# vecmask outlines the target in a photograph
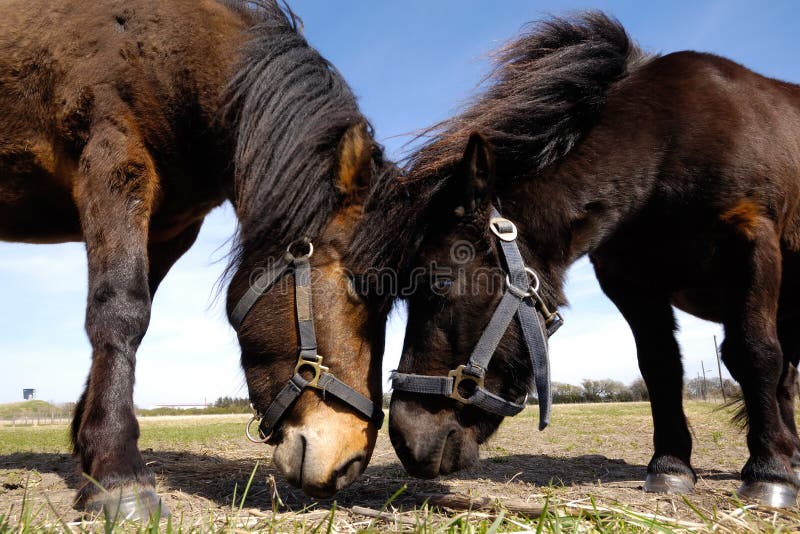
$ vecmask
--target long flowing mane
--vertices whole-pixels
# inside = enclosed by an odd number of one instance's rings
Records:
[[[405,177],[377,186],[366,208],[366,215],[354,238],[348,259],[352,269],[359,273],[371,268],[403,270],[408,259],[412,257],[436,206],[435,201],[457,168],[470,134],[475,131],[481,132],[494,146],[498,180],[513,180],[534,174],[567,154],[596,122],[605,101],[605,95],[610,87],[647,59],[646,55],[635,45],[619,22],[600,12],[586,12],[572,19],[556,18],[534,25],[521,36],[497,51],[495,68],[484,81],[485,87],[462,112],[423,131],[418,138],[424,144],[407,159]]]
[[[257,2],[227,2],[253,19],[249,41],[245,46],[237,68],[223,96],[225,104],[223,115],[235,135],[234,201],[239,221],[239,229],[230,265],[238,265],[243,258],[257,251],[261,258],[280,254],[290,242],[304,236],[314,237],[329,220],[341,197],[334,182],[338,164],[338,146],[343,135],[351,125],[366,121],[359,111],[355,97],[339,72],[308,43],[301,33],[299,20],[288,8],[282,9],[275,1]]]

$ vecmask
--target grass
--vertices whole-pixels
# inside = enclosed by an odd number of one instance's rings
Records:
[[[25,453],[58,453],[69,449],[69,433],[66,425],[49,425],[43,426],[9,427],[0,426],[0,454]]]
[[[45,401],[39,400],[30,400],[16,403],[0,404],[0,420],[10,419],[13,417],[22,417],[27,416],[31,417],[40,416],[48,416],[53,412],[57,413],[59,417],[63,416],[63,407],[53,405]]]
[[[199,416],[203,419],[188,419],[181,418],[151,421],[146,418],[140,419],[141,437],[139,443],[141,449],[156,448],[178,449],[191,445],[208,446],[222,441],[237,440],[241,437],[243,425],[248,416],[231,417]],[[8,426],[0,426],[0,454],[8,454],[24,452],[35,453],[63,453],[70,450],[69,426],[57,425],[14,427]]]
[[[285,532],[312,533],[353,532],[374,533],[392,531],[427,533],[490,534],[498,532],[577,533],[657,532],[666,533],[701,532],[728,533],[795,532],[800,522],[800,515],[796,511],[756,509],[731,499],[731,511],[705,510],[684,499],[695,512],[694,518],[680,520],[635,510],[622,505],[601,504],[592,499],[582,503],[564,502],[548,496],[537,515],[510,512],[499,505],[491,510],[447,511],[424,504],[409,511],[395,510],[391,505],[393,498],[402,493],[403,487],[371,519],[356,509],[339,508],[335,501],[326,509],[306,509],[296,513],[254,513],[243,508],[257,469],[257,463],[237,501],[235,493],[230,509],[222,514],[211,512],[192,517],[182,516],[163,518],[156,517],[146,522],[126,522],[102,516],[86,517],[76,521],[66,521],[47,500],[34,505],[34,489],[29,493],[19,509],[0,514],[0,532],[29,533],[38,532],[171,533]]]
[[[542,434],[535,431],[536,406],[505,422],[497,436],[485,447],[489,461],[459,477],[444,477],[438,491],[495,499],[477,510],[441,509],[419,499],[428,486],[404,477],[382,436],[384,450],[373,459],[373,465],[353,491],[340,493],[338,501],[292,500],[282,481],[275,487],[270,470],[254,459],[265,455],[265,449],[241,443],[245,416],[217,416],[142,418],[140,448],[156,450],[144,455],[165,465],[163,494],[171,492],[174,516],[149,523],[122,523],[101,517],[81,517],[62,502],[55,501],[51,487],[35,469],[36,452],[64,455],[70,450],[66,425],[38,427],[0,427],[0,455],[14,455],[13,463],[29,467],[10,470],[0,464],[0,532],[38,532],[42,531],[174,533],[205,532],[360,532],[485,533],[526,531],[551,533],[606,532],[796,532],[800,521],[798,510],[773,510],[742,505],[730,493],[736,481],[710,479],[694,494],[685,498],[646,499],[635,484],[603,475],[604,468],[636,473],[649,460],[652,425],[647,402],[555,406],[552,427]],[[711,403],[687,402],[686,410],[693,427],[697,463],[715,467],[724,466],[723,479],[736,471],[744,461],[743,435],[727,423],[730,413]],[[193,469],[162,451],[210,451],[209,461]],[[604,481],[574,475],[562,484],[557,478],[582,469],[596,469]],[[227,463],[220,450],[238,449]],[[192,498],[174,501],[174,492],[184,492]],[[599,454],[606,462],[598,467],[590,454]],[[185,462],[199,462],[201,455],[188,455]],[[555,473],[548,485],[547,467]],[[215,499],[211,496],[218,487],[224,487]],[[60,482],[61,492],[73,493]],[[50,481],[61,479],[49,472]],[[540,479],[530,474],[544,471]],[[513,473],[528,470],[521,478]]]

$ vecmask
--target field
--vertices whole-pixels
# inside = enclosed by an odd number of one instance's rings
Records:
[[[329,501],[316,501],[284,483],[270,465],[270,449],[247,442],[242,435],[247,416],[187,416],[142,418],[141,448],[148,463],[158,475],[158,490],[173,513],[170,523],[162,521],[161,528],[176,531],[253,531],[341,532],[397,530],[435,532],[499,532],[537,530],[548,532],[685,531],[733,532],[794,531],[800,524],[798,511],[767,510],[738,502],[732,495],[739,483],[737,475],[747,456],[743,433],[729,422],[730,412],[716,404],[689,401],[686,406],[694,434],[694,464],[700,477],[694,494],[687,497],[644,494],[641,488],[650,454],[652,426],[647,403],[555,405],[550,429],[538,433],[532,408],[505,422],[498,433],[483,449],[481,462],[472,469],[432,481],[409,479],[395,456],[384,428],[369,468],[357,482]],[[0,426],[0,530],[53,529],[104,530],[101,519],[83,518],[70,506],[75,487],[82,481],[69,454],[66,425],[36,427]],[[115,526],[121,530],[144,528],[136,525]]]

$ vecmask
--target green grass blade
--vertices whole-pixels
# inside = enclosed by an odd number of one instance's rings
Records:
[[[239,507],[238,512],[241,513],[245,503],[246,498],[248,494],[256,473],[259,466],[259,461],[256,461],[255,465],[251,473],[246,486],[242,495],[241,502]]]
[[[485,534],[494,534],[499,528],[503,521],[505,517],[505,511],[501,510],[500,514],[498,516],[495,520],[486,531]]]

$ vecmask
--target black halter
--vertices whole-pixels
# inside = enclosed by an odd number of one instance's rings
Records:
[[[484,388],[484,379],[489,363],[514,316],[518,318],[531,361],[539,403],[540,418],[539,429],[543,429],[549,424],[551,403],[549,359],[547,340],[564,322],[558,311],[550,312],[539,293],[540,282],[537,274],[525,264],[516,243],[517,227],[510,221],[502,217],[496,209],[492,207],[490,223],[490,229],[498,239],[501,254],[507,267],[506,291],[476,345],[466,365],[461,365],[449,372],[448,377],[407,374],[394,371],[391,376],[393,389],[403,391],[426,394],[443,395],[501,416],[512,416],[522,411],[525,405],[508,401]],[[464,397],[458,387],[465,381],[472,382],[471,394]],[[543,316],[546,336],[536,310]]]
[[[253,442],[268,442],[275,427],[306,387],[319,389],[323,395],[330,394],[348,405],[360,414],[380,427],[384,417],[382,407],[338,379],[329,372],[329,368],[322,365],[323,357],[318,354],[313,316],[311,274],[309,259],[313,253],[313,245],[309,240],[303,239],[301,244],[308,246],[308,252],[301,256],[293,256],[291,244],[285,255],[271,268],[254,280],[245,294],[238,302],[231,314],[230,321],[234,328],[238,330],[250,310],[257,300],[279,280],[286,273],[293,269],[295,292],[295,304],[300,344],[299,355],[293,375],[264,413],[255,413],[246,428],[246,436]],[[254,422],[258,422],[259,437],[254,437],[249,430]],[[307,381],[300,372],[312,372],[313,376]]]

